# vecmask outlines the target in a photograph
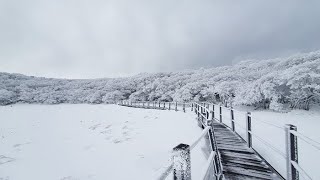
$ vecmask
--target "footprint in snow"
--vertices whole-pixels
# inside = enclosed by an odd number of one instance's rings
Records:
[[[91,130],[94,130],[98,128],[101,124],[98,124],[94,125],[88,128]]]
[[[12,161],[16,161],[15,160],[14,158],[3,156],[5,155],[0,155],[0,165],[12,162]]]
[[[110,129],[102,131],[99,133],[104,134],[111,134],[112,130]]]
[[[112,143],[117,144],[122,142],[122,141],[118,139],[116,139],[112,141],[114,142]]]
[[[112,125],[109,125],[105,127],[105,129],[109,129]]]
[[[78,180],[78,179],[71,176],[66,176],[68,177],[64,177],[59,180]]]
[[[10,180],[10,177],[8,176],[6,177],[0,177],[0,180]]]

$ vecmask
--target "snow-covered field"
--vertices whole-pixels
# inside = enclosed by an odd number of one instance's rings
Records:
[[[187,113],[171,111],[151,110],[124,107],[113,105],[24,105],[4,106],[0,107],[0,180],[89,180],[119,180],[123,179],[144,180],[155,179],[164,166],[168,164],[172,148],[180,143],[190,143],[199,136],[201,130],[197,125],[194,114],[187,108]],[[320,134],[318,130],[320,126],[320,107],[308,111],[294,110],[288,113],[277,113],[270,111],[252,111],[252,132],[272,145],[276,150],[269,145],[263,143],[257,138],[253,137],[253,147],[275,167],[281,174],[285,175],[285,160],[279,152],[285,154],[285,134],[282,128],[285,124],[293,124],[297,126],[299,132],[315,140],[320,142]],[[298,138],[299,152],[299,163],[313,179],[320,179],[317,162],[320,158],[320,151]],[[197,179],[208,155],[203,142],[191,152],[193,179]],[[245,131],[241,128],[245,128],[245,111],[235,111],[236,130],[242,137],[246,138]],[[223,122],[230,126],[230,111],[223,109]]]
[[[166,165],[171,155],[171,149],[180,143],[191,143],[202,132],[198,126],[193,113],[139,109],[110,105],[13,105],[0,107],[0,180],[7,180],[107,180],[115,180],[130,179],[135,180],[154,179],[160,168]],[[205,163],[204,142],[191,153],[193,176],[197,180],[198,170]]]

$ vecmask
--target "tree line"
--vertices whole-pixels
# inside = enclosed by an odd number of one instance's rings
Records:
[[[257,61],[253,60],[243,61],[231,66],[227,66],[211,68],[203,68],[195,70],[187,70],[179,72],[159,73],[143,73],[130,77],[120,78],[88,79],[79,80],[36,77],[9,73],[0,73],[0,105],[5,105],[17,103],[31,103],[48,104],[71,103],[75,104],[80,103],[91,103],[95,104],[104,103],[111,103],[121,100],[144,101],[177,101],[181,102],[198,101],[204,101],[217,103],[221,103],[226,106],[245,105],[274,110],[279,111],[292,108],[296,108],[308,110],[311,104],[319,104],[320,100],[320,51],[317,51],[308,53],[298,54],[285,58],[270,59]]]

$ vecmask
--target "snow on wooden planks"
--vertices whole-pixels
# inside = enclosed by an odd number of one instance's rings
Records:
[[[225,179],[235,180],[254,179],[283,179],[272,171],[272,170],[256,153],[256,152],[247,146],[246,142],[224,125],[223,125],[218,122],[213,122],[215,138],[217,143],[218,149],[221,155],[221,159],[223,167],[223,172]]]

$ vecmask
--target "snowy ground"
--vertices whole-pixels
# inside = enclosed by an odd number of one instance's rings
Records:
[[[159,169],[166,164],[171,155],[170,150],[180,143],[191,143],[202,131],[197,125],[194,114],[181,112],[139,109],[109,105],[15,105],[11,106],[0,107],[0,180],[92,180],[115,180],[130,179],[135,180],[154,179],[154,174],[158,173]],[[192,152],[192,167],[194,180],[199,175],[198,171],[205,162],[205,148],[203,143]]]
[[[320,124],[320,107],[313,107],[310,111],[298,110],[293,110],[287,113],[279,113],[271,111],[261,110],[252,110],[252,131],[254,135],[253,138],[253,148],[259,152],[267,161],[285,177],[286,173],[286,162],[284,156],[286,151],[285,148],[285,133],[284,129],[285,124],[292,124],[297,126],[297,130],[304,135],[320,143],[320,134],[319,130]],[[312,179],[320,179],[320,173],[317,160],[320,160],[320,150],[298,138],[298,154],[300,166],[310,175]],[[245,129],[246,125],[246,110],[249,108],[239,107],[235,110],[234,114],[236,123],[235,125],[237,133],[241,135],[246,140],[246,133]],[[227,108],[223,108],[223,122],[231,128],[230,112]],[[258,138],[262,138],[264,142],[263,142]]]
[[[170,150],[179,143],[191,143],[202,131],[197,125],[194,114],[187,108],[187,113],[171,111],[151,110],[122,107],[114,105],[16,105],[0,107],[0,180],[44,180],[106,180],[120,180],[124,179],[143,180],[155,179],[163,166],[167,165],[171,154]],[[315,140],[320,142],[320,134],[318,130],[320,126],[320,108],[314,108],[309,111],[295,110],[288,113],[277,113],[270,111],[252,111],[252,132],[262,138],[282,153],[285,153],[285,140],[283,126],[287,124],[293,124],[297,126],[299,132]],[[317,162],[320,158],[320,151],[299,139],[298,138],[299,152],[299,163],[313,179],[320,179]],[[285,159],[269,146],[254,137],[252,146],[271,163],[281,174],[285,175]],[[191,152],[193,179],[197,179],[208,155],[203,142]],[[244,129],[245,125],[245,111],[235,111],[236,130],[242,137],[246,138]],[[230,126],[230,113],[227,109],[223,109],[223,122]],[[263,121],[277,126],[272,126],[262,122]]]

